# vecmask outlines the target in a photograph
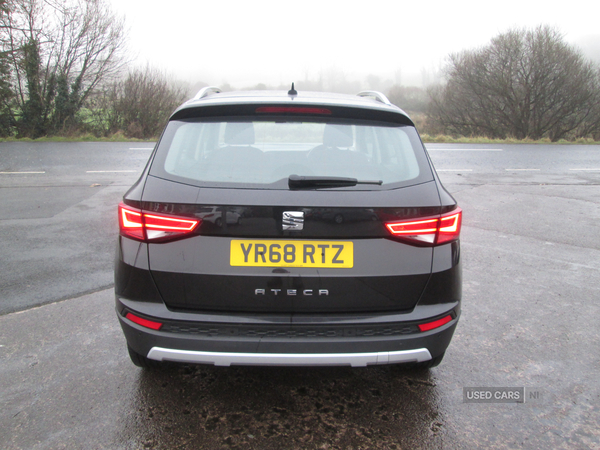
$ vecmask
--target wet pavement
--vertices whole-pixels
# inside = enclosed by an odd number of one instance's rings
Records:
[[[574,235],[587,237],[587,216],[599,217],[590,185],[563,189],[552,186],[486,186],[456,185],[457,195],[468,213],[463,234],[465,292],[463,316],[443,363],[433,370],[416,372],[393,366],[361,369],[339,368],[229,368],[172,366],[155,372],[142,371],[129,362],[123,337],[113,310],[112,289],[0,317],[0,447],[4,449],[106,448],[115,449],[235,448],[270,449],[295,448],[322,449],[399,448],[600,448],[599,326],[600,250],[574,245]],[[463,387],[526,387],[526,403],[463,403]],[[540,217],[537,207],[545,209],[545,201],[563,208],[559,222],[572,231],[563,237],[548,230],[546,240],[532,236],[545,226],[528,226],[530,213]],[[481,198],[488,198],[488,208],[470,206],[471,202],[481,203]],[[504,232],[505,225],[522,231],[518,234]],[[581,218],[575,212],[584,205],[589,209]],[[494,211],[495,221],[489,219],[490,211]]]
[[[152,373],[141,370],[129,363],[123,338],[112,308],[112,292],[108,290],[0,318],[2,363],[0,389],[3,407],[0,416],[0,440],[3,449],[24,448],[254,448],[402,448],[406,446],[439,448],[446,432],[439,408],[436,377],[426,372],[410,373],[395,367],[369,368],[361,370],[346,368],[228,368],[172,366]]]
[[[600,174],[589,174],[581,177],[501,174],[496,176],[454,173],[444,175],[444,182],[465,211],[462,244],[464,271],[463,314],[442,365],[429,371],[413,371],[395,366],[363,368],[271,368],[188,366],[169,366],[157,371],[144,371],[131,364],[113,306],[113,291],[108,289],[0,317],[0,449],[376,449],[515,449],[600,449],[600,227]],[[525,387],[525,403],[464,403],[464,387]],[[104,190],[88,198],[90,202],[104,203]]]

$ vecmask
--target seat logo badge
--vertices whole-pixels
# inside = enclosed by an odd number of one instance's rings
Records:
[[[282,227],[284,231],[289,230],[295,231],[299,231],[303,230],[304,220],[304,212],[300,211],[288,211],[284,212],[283,211]]]

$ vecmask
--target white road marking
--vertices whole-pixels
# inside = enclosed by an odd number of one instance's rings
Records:
[[[539,171],[542,169],[528,168],[508,168],[504,170],[507,171]]]
[[[460,148],[429,148],[426,146],[427,150],[430,151],[467,151],[488,152],[500,152],[504,150],[502,149],[482,149]]]
[[[575,168],[573,169],[568,169],[571,171],[600,171],[600,168]]]
[[[134,170],[101,170],[97,171],[86,171],[86,173],[135,173],[138,171]]]
[[[43,171],[28,171],[14,172],[10,172],[6,171],[8,172],[0,172],[0,174],[44,174],[47,172]]]

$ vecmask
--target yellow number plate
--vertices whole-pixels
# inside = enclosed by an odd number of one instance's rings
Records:
[[[230,247],[230,266],[276,267],[299,267],[322,268],[353,268],[353,242],[325,241],[272,240],[232,240]]]

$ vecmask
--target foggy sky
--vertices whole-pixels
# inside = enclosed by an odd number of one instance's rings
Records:
[[[478,1],[393,1],[373,0],[354,3],[348,1],[326,0],[275,1],[269,0],[239,1],[173,0],[166,2],[149,2],[145,0],[110,0],[114,11],[125,16],[130,38],[129,45],[133,66],[150,65],[166,71],[173,77],[190,83],[203,82],[216,85],[229,84],[239,89],[262,83],[276,86],[306,79],[317,80],[319,76],[340,77],[364,82],[368,74],[407,85],[420,85],[425,75],[430,76],[442,67],[448,54],[485,45],[496,35],[516,27],[532,28],[542,24],[556,27],[563,33],[567,42],[577,45],[600,60],[600,29],[598,20],[600,5],[597,0],[561,2],[536,2],[508,0],[494,3]]]

